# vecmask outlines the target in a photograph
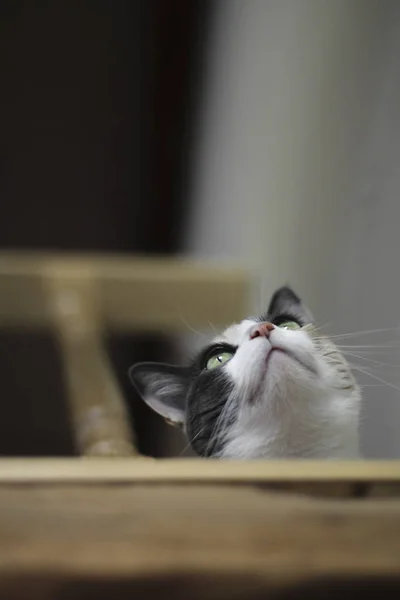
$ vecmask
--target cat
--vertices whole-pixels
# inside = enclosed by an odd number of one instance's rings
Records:
[[[139,363],[130,368],[130,380],[144,401],[171,424],[182,427],[194,452],[201,457],[239,459],[283,459],[287,458],[324,459],[358,458],[359,452],[359,426],[361,393],[347,362],[333,342],[316,328],[311,314],[298,297],[289,287],[282,287],[274,293],[266,314],[260,317],[251,317],[229,327],[198,354],[189,366],[175,366],[158,363]]]

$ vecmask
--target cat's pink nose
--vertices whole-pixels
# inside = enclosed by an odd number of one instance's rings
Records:
[[[265,322],[258,324],[252,331],[250,335],[250,339],[253,339],[259,337],[264,337],[268,338],[270,334],[270,333],[275,327],[272,323],[268,322]]]

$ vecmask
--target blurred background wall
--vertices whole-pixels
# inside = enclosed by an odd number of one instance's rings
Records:
[[[210,10],[208,0],[117,0],[54,0],[5,0],[0,3],[0,63],[1,83],[0,106],[0,192],[1,196],[0,249],[9,249],[106,252],[129,252],[171,255],[180,250],[184,216],[188,201],[188,176],[198,94],[202,79],[202,50],[206,43]],[[14,331],[0,333],[0,379],[2,386],[2,418],[0,422],[0,454],[68,454],[72,452],[72,443],[67,431],[68,420],[55,344],[48,332],[32,335]],[[142,452],[158,455],[166,450],[166,427],[133,393],[127,377],[128,366],[139,359],[160,360],[173,354],[172,342],[161,335],[154,336],[109,337],[109,348],[121,383],[127,394],[138,431],[139,445]]]
[[[252,272],[256,285],[250,309],[259,312],[276,286],[289,282],[303,296],[321,322],[328,323],[333,333],[389,328],[389,332],[362,335],[348,344],[391,345],[388,349],[370,347],[357,363],[380,379],[359,373],[366,399],[363,426],[364,447],[369,456],[400,456],[400,366],[398,309],[400,290],[397,265],[400,249],[398,196],[400,189],[400,4],[393,0],[142,0],[47,2],[43,0],[4,0],[0,7],[0,70],[2,75],[0,161],[0,248],[48,249],[102,252],[179,253],[240,263]],[[3,389],[3,417],[0,423],[0,454],[69,454],[72,450],[66,431],[59,368],[51,339],[45,334],[35,340],[0,334],[0,373]],[[126,376],[126,367],[137,359],[160,360],[177,357],[177,347],[162,335],[109,339],[110,352],[139,429],[139,447],[144,453],[165,454],[167,428],[132,395]],[[193,348],[200,340],[190,338],[186,343]],[[395,368],[376,364],[385,361]]]
[[[329,330],[338,333],[399,326],[400,287],[397,264],[400,257],[400,239],[398,234],[400,178],[400,4],[394,1],[354,0],[220,0],[217,4],[207,56],[207,79],[202,107],[193,180],[193,200],[185,239],[188,252],[205,257],[231,257],[251,268],[259,285],[253,300],[253,310],[260,311],[275,287],[288,282],[305,298],[320,321],[333,323]],[[400,390],[387,386],[371,387],[380,381],[358,372],[366,397],[363,426],[364,449],[370,456],[400,456]],[[397,386],[400,382],[400,369],[379,370],[374,360],[400,365],[400,353],[393,347],[382,357],[380,350],[368,352],[365,358],[349,360]],[[377,344],[400,336],[395,331],[343,340],[347,344]]]

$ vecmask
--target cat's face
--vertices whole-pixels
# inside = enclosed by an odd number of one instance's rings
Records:
[[[356,457],[358,453],[358,428],[360,405],[360,393],[346,361],[331,340],[323,335],[314,327],[311,315],[298,298],[289,288],[282,288],[274,294],[266,315],[259,318],[249,318],[228,328],[198,355],[189,367],[177,367],[155,363],[141,363],[133,366],[130,372],[131,380],[144,400],[170,423],[182,426],[194,451],[203,457],[234,458],[337,458]]]

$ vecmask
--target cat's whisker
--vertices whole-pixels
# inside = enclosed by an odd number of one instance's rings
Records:
[[[397,368],[399,367],[399,365],[389,364],[391,363],[386,363],[369,358],[362,356],[359,355],[352,352],[347,351],[343,351],[343,355],[344,354],[348,356],[351,356],[360,360],[375,364],[378,366],[382,366],[386,367]]]
[[[380,344],[362,345],[347,345],[337,344],[336,346],[341,349],[390,349],[394,349],[398,347],[400,347],[400,344],[395,343],[397,344],[396,345],[392,344],[378,345]]]
[[[215,327],[211,321],[208,321],[209,326],[210,326],[213,331],[214,334],[217,334],[217,331]]]
[[[202,337],[207,337],[205,333],[200,332],[192,327],[186,320],[180,312],[179,314],[179,318],[190,331]]]
[[[380,387],[384,387],[388,384],[384,383],[380,383],[376,384],[359,384],[359,387],[361,388],[374,387],[372,388]]]
[[[352,367],[353,368],[370,377],[378,381],[383,384],[388,386],[400,392],[400,387],[379,377],[375,374],[370,373],[369,371],[353,364]]]
[[[387,351],[377,351],[369,350],[371,351],[355,350],[351,350],[341,349],[340,347],[339,351],[343,354],[349,353],[350,352],[354,352],[354,351],[361,356],[368,358],[369,357],[377,357],[377,359],[381,360],[382,358],[387,357],[391,355],[391,353]]]
[[[213,446],[217,441],[224,424],[225,419],[225,415],[227,412],[226,405],[225,405],[216,421],[215,425],[213,429],[206,447],[206,455],[208,455],[208,453],[209,449],[213,447]]]
[[[356,363],[351,361],[350,359],[347,359],[347,361],[351,368],[352,369],[360,370],[363,369],[365,373],[373,375],[372,371],[370,371],[370,366],[368,365],[362,365],[362,366]]]
[[[179,455],[181,457],[190,447],[193,441],[195,441],[204,430],[205,429],[205,425],[204,427],[200,429],[198,433],[190,439],[188,443],[182,450]]]
[[[333,324],[329,322],[327,323],[316,323],[316,327],[318,330],[322,330],[326,329],[332,325]]]
[[[335,346],[339,348],[383,348],[392,349],[398,347],[400,347],[400,343],[399,339],[394,339],[392,340],[388,340],[384,343],[362,344],[342,344],[335,342]],[[330,334],[326,336],[322,335],[320,336],[314,333],[312,336],[313,340],[318,341],[324,341],[328,337],[332,340],[336,337],[331,335]]]
[[[335,343],[336,348],[343,352],[347,350],[353,351],[354,350],[358,352],[367,353],[369,352],[374,353],[378,351],[381,353],[385,352],[387,353],[390,351],[400,348],[398,341],[393,341],[392,343],[380,344],[368,344],[364,345],[360,344],[348,345]],[[317,343],[322,343],[325,341],[325,337],[313,336],[313,340]],[[333,336],[328,336],[330,340]]]
[[[400,327],[394,327],[390,328],[374,329],[361,331],[342,334],[334,335],[329,335],[330,339],[341,339],[346,338],[366,335],[370,334],[379,333],[393,332],[397,331],[400,332]]]
[[[228,400],[224,406],[221,412],[216,421],[215,425],[213,429],[206,447],[206,456],[208,453],[209,449],[213,447],[214,444],[218,441],[218,437],[225,428],[225,425],[230,412],[232,403],[233,403],[232,396],[229,396]]]

